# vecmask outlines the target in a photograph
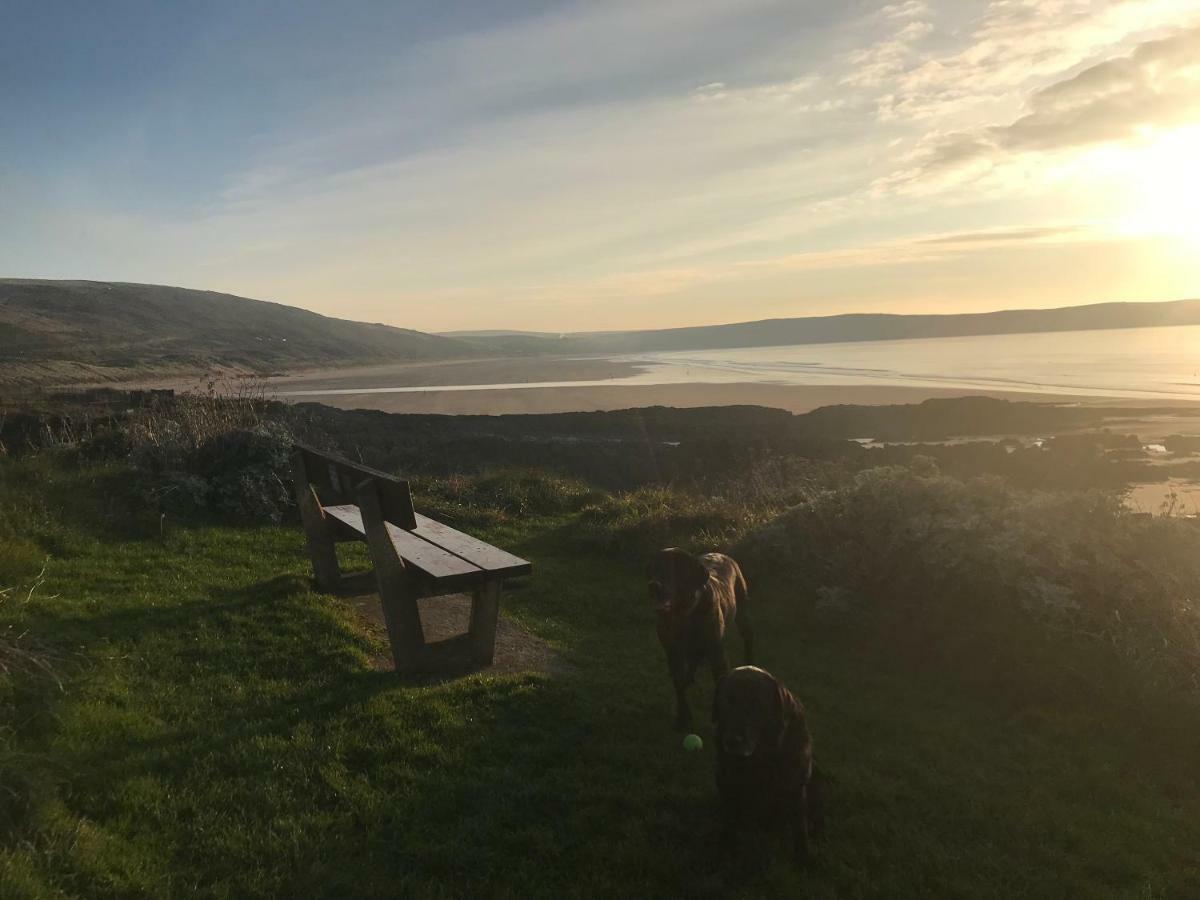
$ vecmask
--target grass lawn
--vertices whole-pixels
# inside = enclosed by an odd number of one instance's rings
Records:
[[[583,555],[569,547],[570,518],[542,518],[476,532],[535,562],[535,577],[506,591],[503,609],[560,650],[572,670],[567,675],[477,676],[435,687],[407,687],[370,665],[382,647],[340,600],[310,590],[300,528],[160,524],[130,510],[115,472],[0,462],[0,533],[12,570],[35,552],[53,557],[30,600],[28,570],[0,608],[5,623],[40,637],[59,655],[65,690],[12,691],[13,728],[2,751],[7,834],[0,846],[0,897],[768,896],[1200,897],[1200,802],[1191,758],[1171,764],[1101,708],[1079,715],[986,702],[963,686],[871,658],[827,630],[802,626],[787,595],[752,594],[762,664],[783,678],[808,705],[818,758],[830,777],[828,834],[808,872],[791,870],[782,837],[762,858],[718,860],[711,749],[685,755],[670,728],[672,698],[636,560]],[[712,687],[702,682],[694,708],[705,709]]]

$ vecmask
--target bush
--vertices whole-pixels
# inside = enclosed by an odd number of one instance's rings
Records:
[[[280,522],[292,504],[290,462],[294,436],[282,423],[268,421],[252,429],[234,431],[214,436],[198,447],[191,462],[191,469],[208,482],[210,506],[221,513],[248,520]]]
[[[617,552],[644,557],[661,547],[677,545],[704,551],[726,547],[745,531],[766,519],[771,513],[766,509],[717,497],[705,497],[664,488],[644,488],[636,491],[604,497],[584,509],[571,535],[573,542],[582,549],[604,552]]]
[[[293,504],[291,492],[290,455],[294,437],[282,423],[268,421],[249,429],[241,429],[213,435],[194,448],[175,440],[166,440],[154,445],[143,444],[133,458],[134,466],[149,477],[148,492],[154,496],[163,510],[184,513],[206,510],[241,520],[281,522]]]
[[[1138,517],[1125,510],[1117,496],[1100,492],[1044,493],[1015,491],[996,479],[959,480],[902,469],[874,469],[860,474],[843,488],[822,492],[753,532],[735,551],[752,579],[786,584],[795,595],[857,613],[892,644],[905,645],[921,654],[954,658],[956,665],[1034,676],[1076,670],[1089,680],[1110,673],[1148,698],[1182,693],[1200,702],[1200,609],[1194,604],[1200,578],[1200,537],[1191,521]]]
[[[579,481],[551,474],[517,470],[474,476],[457,476],[441,479],[418,479],[413,486],[422,512],[428,511],[448,522],[469,525],[491,525],[516,517],[560,515],[577,511],[602,495]]]
[[[141,477],[143,492],[164,511],[185,514],[206,511],[247,521],[282,521],[293,503],[291,495],[290,454],[295,439],[282,407],[260,406],[241,401],[185,397],[175,403],[157,406],[133,416],[123,429],[129,448],[128,460]]]

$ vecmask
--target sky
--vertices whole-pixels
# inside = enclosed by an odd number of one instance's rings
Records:
[[[1200,296],[1200,0],[846,0],[472,0],[211,2],[0,0],[0,276],[135,281],[217,290],[305,307],[325,314],[426,330],[493,329],[564,331],[648,328],[849,312],[947,312]]]

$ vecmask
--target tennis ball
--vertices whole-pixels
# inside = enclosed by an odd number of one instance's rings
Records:
[[[687,751],[698,751],[702,749],[703,745],[702,739],[697,734],[687,734],[683,740],[683,748]]]

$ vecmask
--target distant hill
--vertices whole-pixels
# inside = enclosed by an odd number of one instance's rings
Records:
[[[327,317],[290,306],[219,293],[173,287],[112,282],[0,279],[0,384],[40,385],[104,381],[220,371],[263,374],[297,369],[489,356],[598,355],[819,343],[1200,324],[1200,300],[1147,303],[1116,302],[1054,309],[942,315],[849,314],[643,331],[575,333],[567,334],[511,331],[465,331],[439,335]]]
[[[249,373],[265,373],[287,369],[465,357],[482,352],[472,343],[400,328],[335,319],[285,305],[207,291],[128,283],[0,279],[0,383],[54,384],[69,381],[91,381],[218,370]]]
[[[817,317],[774,319],[730,324],[643,331],[533,335],[494,333],[491,337],[477,332],[472,340],[500,351],[622,353],[709,349],[1019,333],[1048,332],[1200,324],[1200,299],[1163,302],[1115,302],[1041,310],[1012,310],[982,313],[937,315],[851,314]]]

